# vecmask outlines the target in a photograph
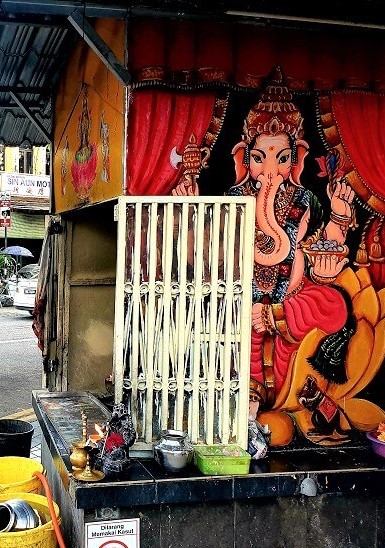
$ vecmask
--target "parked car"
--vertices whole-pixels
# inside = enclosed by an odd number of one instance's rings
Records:
[[[35,298],[39,272],[39,264],[29,264],[19,269],[16,279],[16,285],[14,293],[14,307],[20,310],[24,310],[32,313],[35,303]]]

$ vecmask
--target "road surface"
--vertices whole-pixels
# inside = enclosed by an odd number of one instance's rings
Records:
[[[41,353],[37,346],[36,338],[32,330],[32,316],[27,312],[16,311],[13,307],[0,307],[0,418],[10,415],[31,407],[31,391],[42,388],[42,364]]]

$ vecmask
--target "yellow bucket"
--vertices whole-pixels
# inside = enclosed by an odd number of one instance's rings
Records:
[[[35,460],[24,457],[14,457],[0,457],[0,495],[12,492],[19,492],[41,494],[42,492],[42,485],[40,479],[33,475],[35,471],[43,472],[43,466]]]
[[[47,498],[41,495],[30,493],[12,493],[10,494],[0,494],[0,502],[4,502],[12,498],[16,498],[21,499],[29,503],[39,514],[42,519],[42,525],[33,529],[17,532],[12,532],[0,533],[0,544],[1,548],[57,548],[58,544],[50,514]],[[53,501],[54,510],[60,525],[59,511],[59,506]]]

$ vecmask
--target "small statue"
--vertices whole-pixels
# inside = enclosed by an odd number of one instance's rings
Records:
[[[136,432],[130,415],[127,408],[123,403],[114,405],[111,418],[105,426],[105,438],[98,443],[98,453],[95,460],[95,467],[100,468],[107,477],[116,476],[120,476],[128,471],[130,466],[129,449],[133,444],[136,438]]]
[[[128,412],[127,407],[122,403],[114,405],[111,418],[108,424],[111,432],[116,432],[121,434],[124,440],[124,444],[131,447],[135,441],[136,437],[136,432],[132,420],[131,416]]]

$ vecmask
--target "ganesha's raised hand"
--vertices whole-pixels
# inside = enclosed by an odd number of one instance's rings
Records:
[[[343,217],[351,219],[352,215],[352,204],[355,194],[355,193],[351,186],[342,179],[338,180],[333,189],[328,184],[328,195],[331,201],[331,211],[337,216]]]
[[[172,191],[171,194],[174,196],[198,196],[199,194],[199,188],[197,183],[195,182],[193,183],[189,180],[185,178],[184,177]]]

